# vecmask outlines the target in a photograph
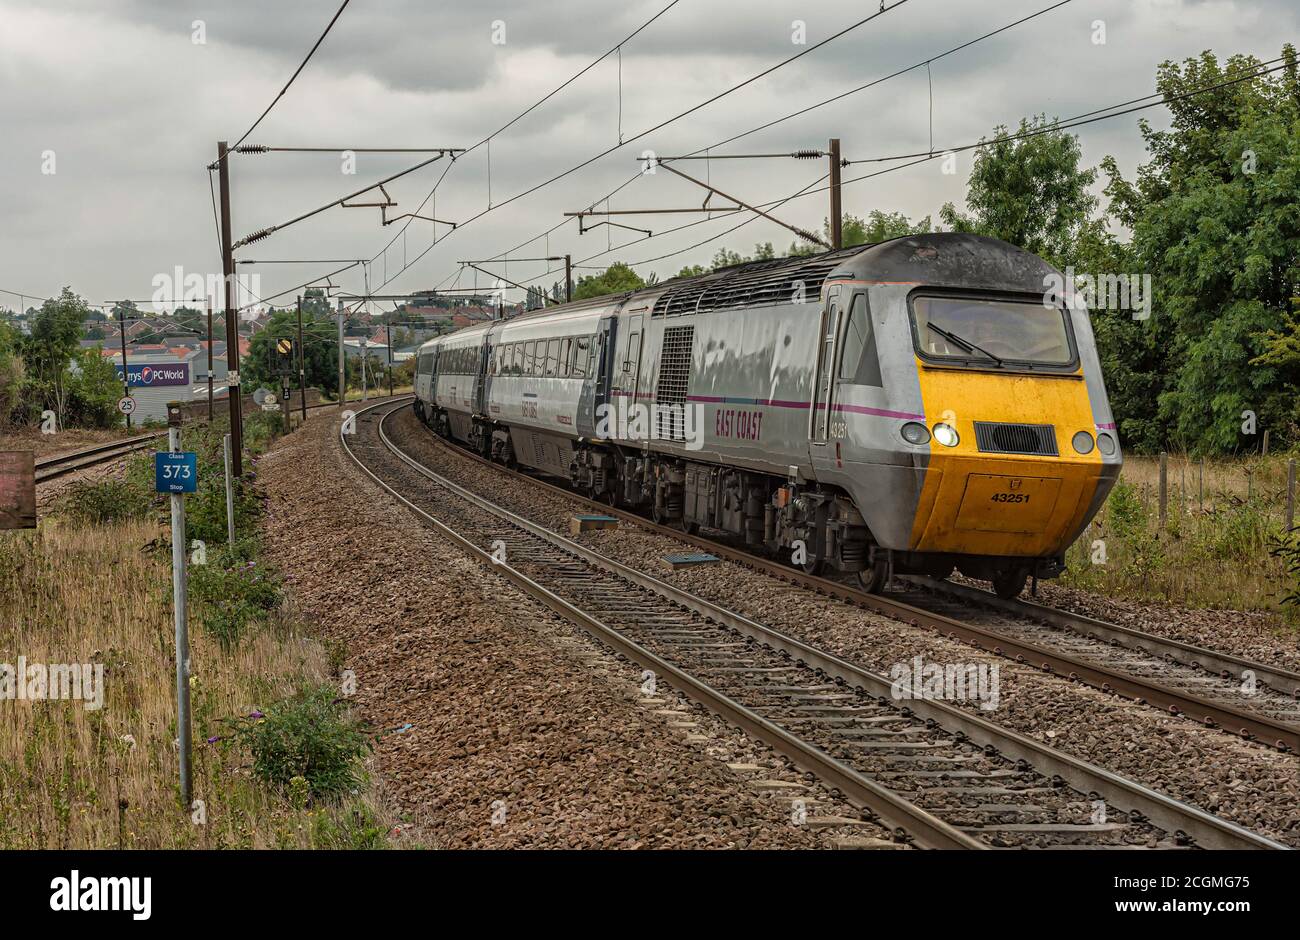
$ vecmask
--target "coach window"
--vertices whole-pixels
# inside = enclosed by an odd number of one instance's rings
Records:
[[[525,350],[522,369],[522,374],[527,375],[531,375],[534,358],[535,345],[533,341],[528,341],[525,345]]]
[[[548,343],[545,376],[553,376],[557,375],[558,358],[560,341],[557,339],[552,339]]]
[[[565,338],[561,341],[559,358],[558,362],[559,366],[559,375],[566,377],[570,374],[571,370],[572,342],[571,338]]]
[[[840,361],[838,376],[841,382],[860,385],[883,387],[875,334],[871,323],[870,312],[865,292],[859,291],[854,295],[849,314],[845,319],[841,344]]]
[[[587,374],[587,362],[589,357],[590,343],[590,338],[586,336],[575,338],[574,345],[573,376],[582,378]]]

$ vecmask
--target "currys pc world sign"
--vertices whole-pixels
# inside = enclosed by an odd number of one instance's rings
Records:
[[[189,363],[153,363],[151,364],[131,364],[128,368],[128,387],[136,388],[170,386],[184,386],[190,384]],[[122,381],[122,367],[118,364],[115,368],[118,381]]]

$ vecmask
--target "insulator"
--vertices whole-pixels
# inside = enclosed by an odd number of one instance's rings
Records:
[[[793,158],[798,159],[818,159],[824,156],[823,152],[816,150],[799,150],[792,154]]]
[[[275,230],[273,229],[264,229],[253,233],[244,239],[244,243],[245,245],[254,243],[267,237]]]
[[[237,152],[243,154],[263,154],[269,152],[269,147],[265,145],[241,145],[233,149]]]

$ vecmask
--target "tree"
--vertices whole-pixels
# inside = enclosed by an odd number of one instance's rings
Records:
[[[23,365],[18,353],[20,335],[17,330],[0,320],[0,427],[9,424],[17,415],[24,378]]]
[[[125,420],[115,407],[123,387],[113,363],[102,355],[102,345],[95,348],[80,350],[69,366],[66,384],[68,389],[67,422],[78,427],[101,428],[116,428]]]
[[[968,214],[958,212],[950,202],[940,210],[940,219],[954,231],[975,233],[998,238],[1034,253],[1063,269],[1070,261],[1069,254],[1098,203],[1089,190],[1096,178],[1096,169],[1080,169],[1081,150],[1077,138],[1055,128],[1040,114],[1031,120],[1021,119],[1018,134],[1034,134],[1014,140],[1005,126],[996,127],[993,138],[977,150],[969,180],[966,201]]]
[[[594,276],[581,276],[574,289],[574,299],[579,300],[611,294],[619,294],[645,287],[645,281],[626,263],[616,262],[608,267],[602,274]]]
[[[297,388],[297,314],[295,310],[275,312],[264,327],[251,338],[248,355],[240,359],[241,382],[254,389],[260,385],[275,389],[279,384],[279,377],[273,368],[272,351],[277,340],[288,337],[294,344],[291,385]],[[304,303],[303,328],[305,352],[305,382],[308,387],[319,387],[326,395],[337,389],[337,324],[328,318],[308,317]]]
[[[877,243],[909,235],[927,233],[933,231],[930,215],[913,224],[903,213],[887,213],[880,210],[871,210],[865,219],[847,213],[843,214],[841,222],[842,244],[846,247]],[[788,254],[793,257],[815,255],[824,251],[824,247],[806,241],[792,242]],[[823,220],[823,237],[830,244],[831,238],[829,218]]]
[[[59,297],[45,300],[31,324],[31,334],[23,339],[20,348],[33,393],[31,402],[39,408],[52,409],[58,415],[60,426],[63,422],[67,395],[67,366],[78,350],[83,320],[88,309],[85,301],[65,286]]]
[[[307,288],[303,295],[303,311],[304,319],[310,318],[315,319],[327,319],[335,315],[330,308],[329,301],[323,288]]]
[[[1253,412],[1255,429],[1271,428],[1275,442],[1300,440],[1300,364],[1297,360],[1297,295],[1300,291],[1300,218],[1295,209],[1300,183],[1300,93],[1295,48],[1284,46],[1285,67],[1281,74],[1224,84],[1254,74],[1261,64],[1252,56],[1233,56],[1221,64],[1209,51],[1182,64],[1162,63],[1156,80],[1173,117],[1169,131],[1155,131],[1144,121],[1140,128],[1152,160],[1139,168],[1135,182],[1125,181],[1111,157],[1104,161],[1113,216],[1132,230],[1136,269],[1151,273],[1155,296],[1153,328],[1159,336],[1164,365],[1156,374],[1153,418],[1163,431],[1159,442],[1202,452],[1226,452],[1258,448],[1259,436],[1243,432],[1244,416]],[[1218,85],[1213,94],[1177,97],[1193,90]]]

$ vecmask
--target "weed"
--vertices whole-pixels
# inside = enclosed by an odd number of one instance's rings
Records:
[[[347,709],[337,698],[335,689],[327,685],[315,685],[302,689],[289,698],[268,707],[265,713],[255,712],[249,716],[231,721],[230,743],[246,747],[252,755],[254,774],[265,783],[292,792],[294,778],[304,778],[309,795],[316,800],[338,797],[361,787],[366,780],[360,760],[373,748],[370,739],[358,726]]]

